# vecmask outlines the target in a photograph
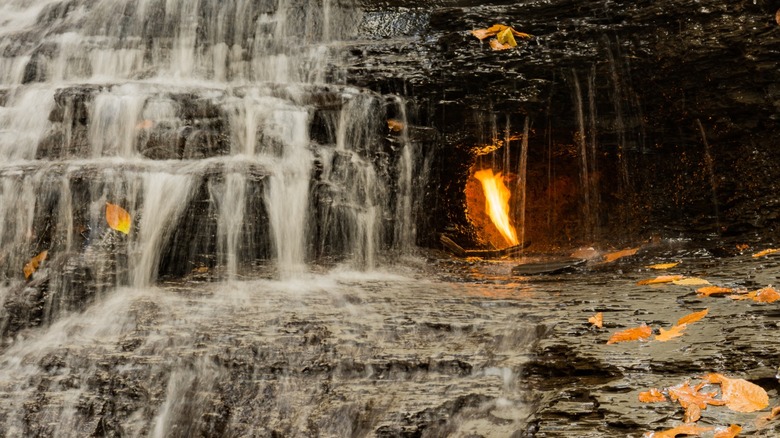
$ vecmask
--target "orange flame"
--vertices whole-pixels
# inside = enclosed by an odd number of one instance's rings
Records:
[[[515,229],[511,224],[508,217],[510,193],[500,172],[494,175],[492,169],[484,169],[473,174],[482,184],[486,200],[486,209],[493,223],[509,244],[516,245],[519,243]]]

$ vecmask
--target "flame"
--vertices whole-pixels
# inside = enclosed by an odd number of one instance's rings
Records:
[[[519,244],[515,228],[511,225],[508,215],[509,207],[510,191],[506,186],[503,178],[500,172],[494,175],[492,169],[484,169],[473,174],[482,184],[486,200],[486,209],[493,223],[509,244],[515,245]]]

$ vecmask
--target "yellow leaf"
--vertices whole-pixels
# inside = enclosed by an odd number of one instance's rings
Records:
[[[636,254],[639,248],[635,248],[631,249],[627,249],[620,251],[605,254],[604,257],[603,262],[607,263],[612,262],[621,258],[631,256]]]
[[[699,278],[693,277],[689,278],[685,278],[677,280],[674,280],[672,283],[676,285],[707,285],[711,284],[707,280]]]
[[[498,42],[503,44],[507,44],[512,47],[516,47],[517,45],[516,41],[512,32],[512,28],[507,28],[497,34],[497,38]]]
[[[677,262],[674,262],[676,263],[667,263],[657,264],[651,265],[646,267],[650,269],[660,270],[664,270],[673,268],[679,265],[681,263]]]
[[[701,288],[697,289],[697,293],[702,296],[707,296],[727,294],[732,293],[734,289],[715,286],[706,286]]]
[[[714,433],[713,438],[734,438],[738,436],[742,429],[739,425],[733,424],[728,427],[729,428],[723,427],[719,427],[715,429]]]
[[[511,49],[512,46],[505,44],[500,43],[497,39],[492,39],[489,41],[491,49],[495,51],[499,51],[504,50]]]
[[[711,373],[702,378],[709,383],[717,383],[721,384],[721,399],[729,409],[739,412],[753,412],[761,410],[767,407],[769,403],[768,395],[764,389],[759,386],[747,381],[743,379],[732,379],[716,373]]]
[[[752,255],[753,258],[756,258],[761,257],[779,252],[780,252],[780,249],[767,249],[762,251],[761,251]]]
[[[643,403],[652,403],[663,402],[667,400],[665,396],[656,388],[652,388],[648,391],[640,392],[639,397],[639,401]]]
[[[647,279],[637,282],[637,285],[650,285],[654,284],[671,283],[680,280],[685,277],[681,275],[667,275],[665,276],[659,276],[655,278],[651,279]]]
[[[672,339],[683,335],[683,330],[687,327],[686,323],[681,325],[676,325],[668,330],[662,329],[664,328],[659,328],[659,335],[656,335],[655,338],[657,341],[664,342],[668,341]]]
[[[113,229],[121,232],[125,234],[128,234],[130,230],[132,221],[130,214],[125,210],[117,205],[106,202],[106,219],[109,226]]]
[[[700,320],[705,317],[708,313],[708,309],[704,309],[704,310],[687,315],[679,319],[676,324],[679,326],[685,324],[689,324]]]
[[[696,435],[698,436],[702,433],[710,431],[714,428],[710,427],[703,427],[693,424],[685,424],[668,430],[656,432],[649,432],[644,435],[645,438],[674,438],[680,435]]]
[[[643,325],[642,326],[625,330],[618,332],[614,333],[610,338],[607,343],[608,344],[646,339],[652,336],[652,330],[649,326]]]
[[[23,271],[25,276],[25,279],[29,279],[32,275],[38,268],[41,262],[43,262],[47,257],[49,251],[43,251],[34,257],[23,267]]]
[[[401,132],[404,128],[404,123],[398,120],[394,119],[388,119],[387,122],[388,128],[392,131],[397,132]]]

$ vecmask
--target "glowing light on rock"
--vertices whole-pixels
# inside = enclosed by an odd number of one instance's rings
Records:
[[[503,176],[499,173],[494,174],[491,168],[475,172],[474,176],[481,182],[486,199],[486,209],[493,223],[509,244],[516,245],[519,243],[515,228],[511,225],[508,214],[509,210],[509,200],[511,196],[511,192],[505,185]]]

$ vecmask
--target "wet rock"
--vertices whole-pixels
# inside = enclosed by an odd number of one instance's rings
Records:
[[[601,2],[535,1],[512,4],[442,1],[414,7],[405,2],[364,0],[363,40],[350,47],[348,80],[356,85],[399,94],[427,110],[412,117],[411,124],[431,127],[443,135],[435,149],[431,188],[435,194],[424,202],[437,208],[427,224],[438,232],[445,231],[461,241],[473,240],[461,195],[476,148],[496,137],[503,138],[506,125],[512,134],[520,131],[527,115],[535,128],[530,143],[528,174],[541,188],[529,191],[526,237],[545,245],[587,243],[588,224],[582,191],[566,187],[568,174],[578,179],[583,171],[576,138],[581,130],[598,152],[588,158],[598,203],[591,206],[598,239],[619,241],[653,233],[726,234],[747,239],[778,237],[773,198],[779,165],[771,144],[780,129],[776,88],[780,39],[773,18],[776,10],[767,2],[744,1],[727,8],[715,1],[693,3],[679,1],[608,8]],[[467,31],[488,26],[502,22],[535,36],[512,51],[494,52]],[[584,127],[578,125],[577,107],[583,110]],[[512,164],[518,161],[519,148],[510,154]],[[572,197],[571,207],[564,208],[566,196]]]

